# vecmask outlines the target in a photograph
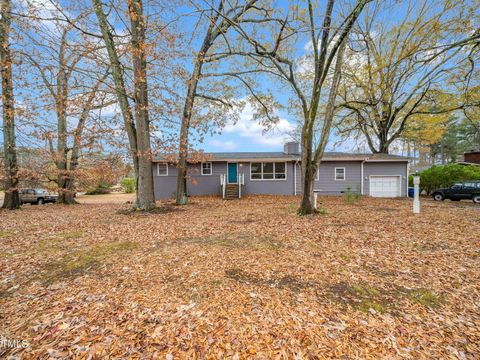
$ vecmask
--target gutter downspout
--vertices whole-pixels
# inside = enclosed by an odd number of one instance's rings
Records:
[[[409,195],[409,176],[410,170],[409,168],[410,164],[411,163],[407,162],[406,167],[406,196],[408,199]]]
[[[361,195],[365,194],[364,193],[364,164],[366,161],[367,160],[363,160],[361,163]]]
[[[296,172],[298,160],[296,161],[295,161],[293,165],[294,165],[294,196],[298,195],[297,194],[296,183]]]

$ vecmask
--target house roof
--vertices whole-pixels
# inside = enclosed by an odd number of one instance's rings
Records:
[[[456,164],[465,165],[469,165],[480,166],[480,163],[471,162],[465,161],[457,161]]]
[[[287,161],[300,161],[302,156],[293,154],[286,154],[283,152],[217,152],[215,153],[204,153],[204,157],[209,161],[250,161],[254,160]],[[406,157],[397,155],[383,154],[350,153],[340,152],[325,152],[322,161],[402,161],[406,162],[410,160]],[[165,155],[163,156],[159,156],[154,159],[154,162],[170,161],[178,156],[176,155]]]

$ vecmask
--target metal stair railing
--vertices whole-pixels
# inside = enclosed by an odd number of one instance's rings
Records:
[[[241,198],[241,193],[242,185],[244,185],[244,175],[242,172],[240,175],[239,173],[238,185],[239,189],[238,190],[238,195],[239,193],[238,197]]]
[[[221,174],[220,177],[220,184],[222,188],[222,198],[225,199],[226,191],[226,174]]]

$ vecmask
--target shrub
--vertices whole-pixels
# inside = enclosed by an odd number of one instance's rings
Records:
[[[437,166],[435,165],[419,173],[420,177],[420,187],[421,191],[425,191],[428,195],[435,189],[448,187],[459,181],[470,180],[480,180],[480,166],[453,164],[447,164],[449,165]],[[409,176],[409,186],[413,186],[413,176]]]
[[[135,190],[135,186],[136,186],[134,178],[123,178],[121,182],[121,185],[126,193],[133,193]]]
[[[86,194],[89,195],[94,195],[109,194],[111,191],[111,187],[110,185],[105,183],[101,183],[98,187],[92,188],[88,188]]]
[[[350,187],[347,187],[346,191],[345,191],[343,196],[344,198],[344,202],[347,204],[352,204],[357,203],[360,197],[360,193],[357,191],[352,191]]]

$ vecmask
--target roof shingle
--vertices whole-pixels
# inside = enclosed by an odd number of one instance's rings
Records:
[[[263,160],[274,160],[297,161],[301,160],[301,155],[287,154],[283,152],[217,152],[213,153],[204,153],[205,158],[211,161],[227,161],[234,160],[238,161]],[[390,160],[395,161],[408,161],[409,158],[397,155],[385,154],[352,153],[338,152],[325,152],[322,161],[330,161],[334,160],[343,161],[361,161],[366,160],[373,161],[377,160],[382,161]],[[170,154],[169,155],[159,156],[154,159],[154,162],[158,162],[175,159],[178,155]]]

